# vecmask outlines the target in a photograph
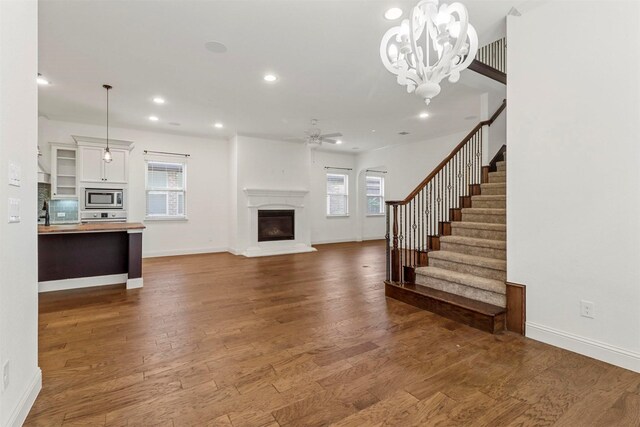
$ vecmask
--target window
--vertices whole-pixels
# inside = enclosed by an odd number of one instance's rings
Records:
[[[367,215],[384,215],[384,178],[381,176],[366,176],[366,189],[367,211]]]
[[[146,166],[146,219],[186,219],[185,201],[186,193],[186,164],[180,163],[153,161],[147,161]]]
[[[327,216],[346,216],[349,214],[348,209],[348,175],[344,174],[327,173]]]

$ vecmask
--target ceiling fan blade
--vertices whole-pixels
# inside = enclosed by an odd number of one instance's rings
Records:
[[[331,138],[344,136],[342,134],[338,132],[339,133],[335,133],[320,135],[321,138]]]
[[[305,138],[295,137],[286,137],[282,139],[288,142],[306,142],[306,140]]]
[[[331,144],[337,144],[337,141],[333,139],[330,139],[324,138],[323,137],[322,142],[325,142]]]

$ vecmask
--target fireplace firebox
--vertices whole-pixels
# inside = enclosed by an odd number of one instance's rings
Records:
[[[270,241],[295,240],[295,210],[258,210],[258,242]]]

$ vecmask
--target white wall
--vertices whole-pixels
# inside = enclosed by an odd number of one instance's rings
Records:
[[[311,229],[312,243],[324,243],[346,241],[355,241],[360,239],[358,231],[358,214],[357,209],[358,187],[355,155],[314,150],[311,154],[310,175],[310,187]],[[343,217],[326,217],[326,191],[327,187],[326,176],[328,172],[346,173],[349,178],[349,216]],[[352,169],[350,170],[327,170],[326,167]]]
[[[37,1],[0,1],[0,248],[0,373],[5,363],[9,363],[9,386],[0,392],[0,426],[20,425],[26,416],[40,388],[41,374],[38,367],[37,336],[38,297],[37,292],[37,220],[36,215],[37,187],[37,87],[35,80],[37,73]],[[7,198],[16,198],[21,200],[21,223],[8,224]],[[21,167],[21,186],[17,187],[8,186],[8,165],[10,161]]]
[[[640,51],[640,4],[634,1],[553,2],[508,19],[508,117],[507,121],[508,155],[508,281],[527,285],[527,336],[640,372],[640,165],[640,58],[635,53]],[[580,317],[580,300],[592,301],[595,305],[595,319]]]
[[[462,132],[425,141],[396,145],[362,153],[357,157],[357,169],[360,183],[359,188],[364,188],[364,173],[365,169],[386,170],[385,181],[385,200],[402,200],[443,160],[468,132]],[[365,195],[362,191],[358,197],[360,207],[358,214],[360,219],[359,232],[362,239],[384,238],[385,233],[385,218],[380,216],[368,217],[364,208]],[[476,124],[474,123],[469,130]]]
[[[155,133],[137,130],[118,128],[110,128],[110,138],[134,141],[135,147],[130,154],[129,221],[145,223],[146,227],[143,238],[143,256],[155,256],[205,252],[226,251],[229,246],[229,211],[230,201],[229,142],[222,140],[197,138],[164,133]],[[145,211],[145,175],[144,150],[186,153],[191,155],[187,161],[187,221],[144,221]],[[97,137],[104,137],[105,127],[49,120],[41,117],[39,143],[45,164],[50,163],[50,142],[74,143],[71,135]]]

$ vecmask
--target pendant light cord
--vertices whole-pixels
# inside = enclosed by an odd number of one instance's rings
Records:
[[[106,151],[109,152],[109,90],[112,89],[112,86],[106,84],[102,86],[105,88],[107,92],[106,103],[106,111],[107,115],[106,120],[106,134],[107,138]]]

